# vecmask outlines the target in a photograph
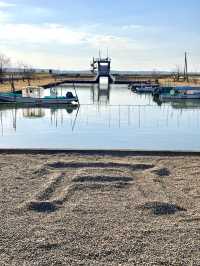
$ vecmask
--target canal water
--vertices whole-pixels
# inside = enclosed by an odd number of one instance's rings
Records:
[[[187,150],[200,151],[200,101],[171,102],[162,104],[153,101],[152,95],[147,94],[137,94],[128,89],[128,85],[111,85],[110,88],[100,88],[96,85],[85,85],[76,85],[77,93],[81,104],[80,108],[74,108],[66,107],[58,108],[54,107],[50,108],[18,108],[15,106],[0,104],[0,148],[31,148],[68,149],[125,149],[148,150]],[[45,93],[47,95],[58,93],[58,95],[65,95],[67,91],[73,91],[73,85],[62,85],[62,87],[51,89],[47,89]]]

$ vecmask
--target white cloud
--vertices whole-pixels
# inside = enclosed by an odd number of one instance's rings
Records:
[[[112,35],[106,34],[99,34],[91,33],[89,30],[76,28],[71,28],[66,26],[54,24],[33,25],[29,24],[18,24],[7,23],[0,25],[0,40],[7,42],[19,42],[23,44],[35,44],[46,45],[54,43],[56,45],[88,45],[96,49],[103,48],[108,48],[116,50],[123,49],[145,49],[144,44],[138,43],[130,38]]]
[[[64,25],[50,24],[15,24],[8,21],[8,16],[0,10],[0,47],[1,51],[13,59],[13,61],[24,61],[31,65],[38,67],[70,69],[88,69],[91,57],[97,55],[100,48],[106,56],[108,47],[109,55],[113,58],[112,65],[113,69],[129,70],[146,69],[152,70],[153,68],[163,66],[163,69],[173,69],[174,63],[178,59],[166,56],[160,43],[149,41],[143,36],[142,38],[130,37],[132,35],[123,36],[117,30],[98,33],[102,31],[94,28],[99,26],[82,25],[81,27],[72,27]],[[127,30],[129,26],[124,26]]]
[[[0,40],[10,42],[20,42],[24,44],[49,44],[51,43],[67,45],[68,44],[79,44],[84,41],[85,38],[87,38],[87,33],[78,31],[65,27],[59,25],[51,24],[38,25],[24,24],[15,24],[7,23],[0,26]]]
[[[92,35],[94,36],[90,36],[90,38],[88,41],[93,47],[97,49],[101,48],[104,49],[108,48],[113,51],[119,51],[142,50],[146,48],[145,44],[142,43],[137,41],[130,38],[117,36],[113,35]]]
[[[147,28],[142,25],[128,24],[129,25],[124,25],[120,28],[123,30],[138,30],[136,31],[140,30],[143,30]]]
[[[4,1],[0,1],[0,8],[7,8],[15,6],[15,4],[6,2]]]
[[[7,8],[15,6],[15,5],[4,1],[0,1],[0,25],[2,26],[9,21],[10,21],[12,16],[11,15],[7,10]]]
[[[1,24],[3,26],[5,22],[9,21],[10,17],[10,15],[6,12],[4,12],[0,10],[0,24],[1,22],[0,26]]]
[[[99,48],[106,54],[107,47],[109,50],[109,54],[115,58],[113,61],[115,64],[114,68],[129,68],[135,63],[135,59],[138,58],[141,60],[141,56],[145,51],[149,51],[151,47],[150,43],[147,44],[141,40],[135,40],[129,37],[124,37],[114,33],[108,34],[104,33],[100,34],[92,28],[84,26],[77,28],[54,24],[41,24],[43,25],[3,23],[4,24],[0,24],[0,42],[4,52],[9,56],[16,60],[23,60],[32,65],[39,67],[58,67],[65,68],[67,60],[68,69],[84,69],[89,68],[89,62],[92,56],[98,53]]]

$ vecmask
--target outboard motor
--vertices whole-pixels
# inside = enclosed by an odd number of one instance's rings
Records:
[[[67,92],[66,94],[66,98],[69,99],[74,98],[73,93],[71,92]]]

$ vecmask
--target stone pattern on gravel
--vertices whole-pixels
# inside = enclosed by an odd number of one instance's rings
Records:
[[[67,154],[49,154],[21,155],[0,154],[0,265],[4,266],[11,265],[36,266],[45,265],[176,265],[200,265],[200,157],[134,156],[123,156],[97,155]]]

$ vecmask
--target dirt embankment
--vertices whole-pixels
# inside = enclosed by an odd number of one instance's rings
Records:
[[[35,74],[31,79],[30,81],[21,79],[14,81],[14,85],[16,90],[20,90],[24,87],[29,86],[27,85],[38,86],[46,86],[60,82],[69,81],[75,81],[75,82],[88,80],[91,81],[95,78],[91,76],[79,76],[77,77],[73,75],[72,76],[66,75],[68,76],[58,76],[55,78],[54,76],[46,74]],[[8,82],[3,82],[5,83],[0,83],[0,92],[7,92],[11,91],[11,84]]]
[[[200,184],[199,173],[200,157],[184,156],[161,156],[101,155],[97,153],[92,155],[79,153],[65,154],[0,154],[0,161],[0,260],[2,265],[110,265],[200,265],[200,252],[199,248],[200,238]]]
[[[94,82],[96,76],[92,75],[69,75],[57,76],[57,77],[47,74],[34,74],[33,78],[31,79],[29,83],[27,79],[25,80],[20,79],[16,81],[14,81],[14,85],[16,90],[20,90],[24,87],[28,86],[30,83],[30,85],[37,86],[48,86],[48,85],[66,81],[67,82],[71,81],[74,82]],[[122,83],[124,82],[126,84],[139,81],[143,82],[146,81],[151,81],[154,83],[156,79],[155,77],[148,77],[125,75],[118,75],[115,77],[116,83]],[[159,84],[163,86],[167,86],[171,85],[176,86],[200,86],[200,79],[191,79],[189,83],[187,82],[175,82],[171,79],[169,78],[160,78],[159,80]],[[0,83],[0,92],[7,92],[11,91],[11,84],[8,82],[3,82],[5,83]]]

